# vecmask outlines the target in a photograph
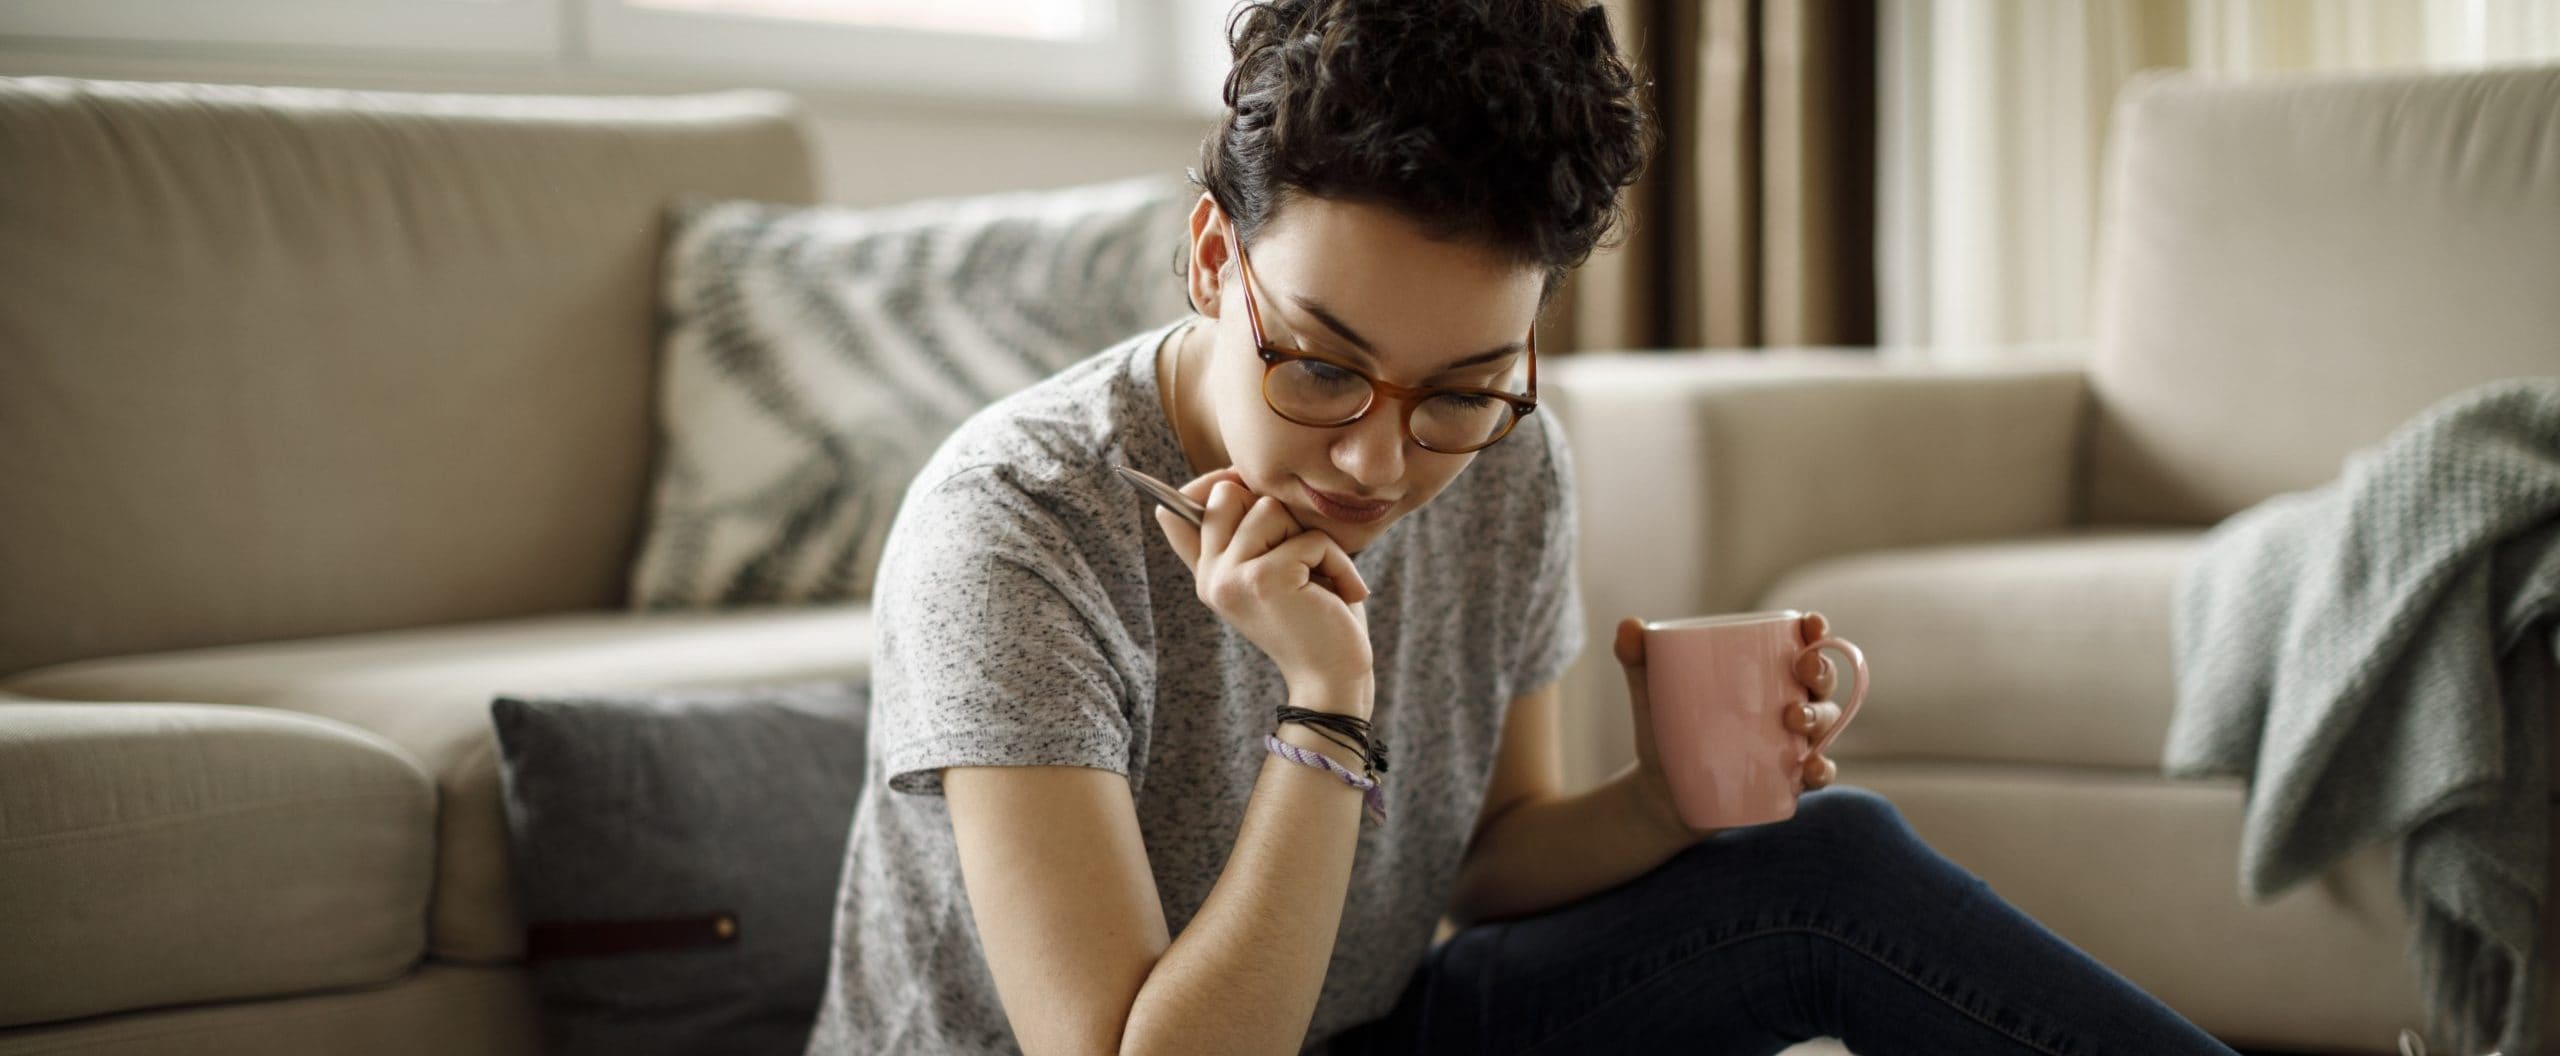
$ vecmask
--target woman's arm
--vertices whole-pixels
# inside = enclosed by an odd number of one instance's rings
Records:
[[[1452,897],[1451,915],[1461,924],[1526,915],[1563,905],[1633,879],[1715,831],[1691,828],[1680,818],[1662,773],[1651,729],[1642,623],[1632,618],[1620,621],[1613,650],[1627,679],[1638,760],[1589,791],[1561,796],[1557,691],[1554,684],[1514,701],[1506,719],[1494,775]],[[1837,680],[1830,661],[1808,651],[1793,669],[1813,703],[1786,712],[1787,729],[1814,743],[1840,719],[1840,706],[1827,702]],[[1804,789],[1828,787],[1837,777],[1836,765],[1819,753],[1807,757],[1803,772]],[[1817,641],[1829,634],[1829,624],[1819,613],[1804,616],[1804,640]]]
[[[1325,771],[1266,755],[1220,877],[1178,940],[1170,942],[1125,779],[1026,776],[1006,769],[953,772],[945,779],[966,885],[985,954],[1017,1039],[1028,1053],[1296,1053],[1305,1041],[1338,932],[1362,815],[1362,793]],[[1374,674],[1359,571],[1331,537],[1300,527],[1281,502],[1249,493],[1234,470],[1218,470],[1184,485],[1183,492],[1206,510],[1196,527],[1160,509],[1157,522],[1194,576],[1201,601],[1271,658],[1297,707],[1367,719],[1374,706]],[[1289,725],[1275,731],[1284,741],[1331,756],[1346,767],[1360,761],[1307,726]]]
[[[1136,999],[1122,1053],[1297,1053],[1306,1039],[1337,937],[1361,822],[1362,794],[1330,774],[1274,756],[1266,758],[1223,873],[1180,938],[1167,950]],[[1277,734],[1293,745],[1323,751],[1356,770],[1359,761],[1305,726],[1288,725]],[[1297,706],[1347,712],[1349,705],[1292,697]]]
[[[1297,1053],[1306,1036],[1339,927],[1360,823],[1362,795],[1330,774],[1272,756],[1263,765],[1223,873],[1179,940],[1170,940],[1125,778],[1107,771],[1070,767],[956,768],[946,771],[945,785],[973,916],[1009,1021],[1026,1054]],[[1356,765],[1339,747],[1301,725],[1280,729],[1282,739]],[[1368,700],[1328,700],[1303,692],[1292,703],[1321,710],[1366,713]]]
[[[1612,888],[1646,873],[1694,841],[1697,835],[1656,809],[1637,784],[1634,765],[1589,790],[1571,795],[1560,794],[1559,689],[1553,683],[1511,703],[1484,809],[1469,845],[1452,896],[1450,915],[1460,925],[1533,914]]]

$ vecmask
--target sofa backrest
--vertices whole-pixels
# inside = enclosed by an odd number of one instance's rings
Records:
[[[2085,515],[2095,522],[2209,523],[2282,492],[2314,487],[2336,477],[2346,456],[2377,441],[2431,403],[2482,381],[2560,371],[2560,66],[2452,74],[2282,77],[2235,81],[2188,75],[2148,75],[2126,88],[2116,109],[2104,220]]]
[[[816,184],[800,117],[790,99],[765,92],[625,99],[428,95],[0,78],[0,510],[0,673],[86,657],[617,605],[640,528],[651,458],[655,283],[664,209],[681,194],[808,202]]]

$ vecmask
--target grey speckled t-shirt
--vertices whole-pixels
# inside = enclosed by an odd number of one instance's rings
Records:
[[[1020,1052],[984,959],[964,888],[938,768],[977,765],[1077,765],[1126,776],[1168,924],[1178,937],[1220,876],[1267,752],[1261,742],[1286,694],[1275,665],[1197,599],[1189,572],[1162,536],[1143,498],[1110,470],[1119,461],[1174,482],[1190,476],[1159,403],[1154,364],[1170,328],[1131,339],[982,411],[945,442],[909,492],[887,543],[874,596],[877,632],[868,767],[840,891],[833,970],[809,1051],[816,1056]],[[1533,414],[1426,506],[1395,524],[1354,560],[1369,585],[1376,691],[1373,720],[1395,751],[1386,786],[1389,823],[1361,828],[1343,918],[1305,1047],[1388,1012],[1434,936],[1492,771],[1507,702],[1558,678],[1582,645],[1573,555],[1570,468],[1556,430]]]

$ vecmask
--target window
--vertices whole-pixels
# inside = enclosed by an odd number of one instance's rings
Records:
[[[1162,16],[1170,0],[941,0],[928,4],[897,0],[583,0],[589,57],[599,70],[625,74],[665,72],[697,77],[733,77],[751,71],[787,82],[940,94],[1065,98],[1136,103],[1169,90],[1174,75]]]
[[[1224,63],[1221,29],[1232,0],[411,0],[0,0],[0,34],[289,60],[318,53],[377,57],[427,71],[526,67],[692,88],[708,84],[1073,102],[1127,106],[1212,108]]]
[[[214,0],[0,0],[0,31],[12,36],[218,47],[231,52],[323,48],[513,58],[549,58],[561,49],[561,22],[555,0]]]
[[[629,6],[797,21],[900,29],[1058,40],[1077,39],[1098,23],[1096,8],[1108,7],[1080,0],[942,0],[933,4],[917,4],[909,0],[632,0]]]

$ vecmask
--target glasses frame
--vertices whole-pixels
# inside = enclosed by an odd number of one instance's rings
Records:
[[[1250,333],[1258,355],[1267,364],[1261,390],[1267,406],[1286,421],[1315,428],[1343,428],[1365,419],[1384,398],[1401,404],[1400,427],[1405,439],[1424,450],[1451,455],[1478,452],[1501,441],[1538,408],[1534,320],[1526,338],[1527,392],[1522,394],[1477,387],[1412,387],[1384,381],[1355,366],[1324,356],[1272,346],[1266,339],[1254,291],[1257,284],[1241,241],[1235,242]],[[1270,393],[1271,376],[1282,366],[1298,360],[1315,361],[1347,372],[1367,382],[1371,393],[1350,417],[1334,421],[1307,421],[1283,411]],[[1499,432],[1479,445],[1457,448],[1436,447],[1421,440],[1414,432],[1410,421],[1421,403],[1433,397],[1450,394],[1496,398],[1511,407],[1512,413]]]

